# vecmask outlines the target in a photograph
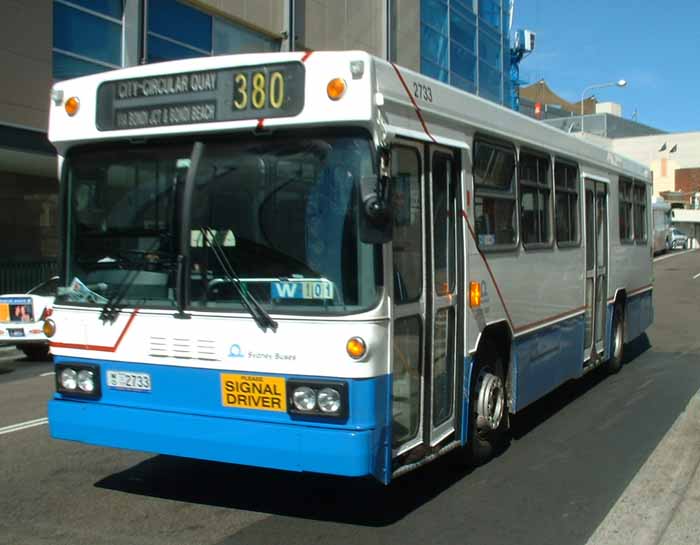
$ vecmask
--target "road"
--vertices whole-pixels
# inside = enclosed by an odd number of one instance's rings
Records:
[[[700,385],[700,340],[695,327],[699,322],[700,266],[700,252],[691,252],[655,263],[655,324],[646,335],[626,347],[626,364],[620,373],[611,377],[595,372],[574,383],[569,383],[529,408],[514,420],[514,437],[509,448],[489,464],[470,470],[461,467],[458,452],[404,477],[386,488],[371,482],[286,473],[133,452],[120,451],[51,440],[42,419],[54,385],[49,364],[18,361],[0,363],[0,545],[48,544],[203,545],[327,543],[476,544],[585,544]],[[34,421],[34,426],[3,434],[9,425]]]

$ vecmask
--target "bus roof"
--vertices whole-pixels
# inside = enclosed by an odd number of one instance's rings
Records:
[[[358,125],[376,129],[377,133],[401,135],[468,149],[472,133],[505,139],[522,146],[548,150],[561,157],[584,161],[651,182],[649,169],[638,163],[502,106],[360,51],[266,53],[208,57],[151,64],[107,72],[57,83],[52,90],[49,127],[49,139],[63,155],[70,146],[79,143],[136,139],[189,134],[332,125]],[[327,94],[327,85],[334,78],[341,78],[347,86],[341,99],[332,101]],[[79,110],[71,117],[65,112],[65,104],[71,96],[79,99]]]

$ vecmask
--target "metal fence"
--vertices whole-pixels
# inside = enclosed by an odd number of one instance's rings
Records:
[[[13,293],[23,293],[38,284],[46,280],[57,273],[58,268],[56,260],[26,261],[4,261],[0,260],[0,294]]]

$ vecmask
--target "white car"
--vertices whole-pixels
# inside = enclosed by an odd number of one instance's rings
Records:
[[[53,277],[48,280],[34,287],[24,294],[8,294],[0,296],[0,345],[14,345],[25,353],[30,359],[37,360],[46,359],[49,355],[48,341],[43,331],[43,322],[50,315],[57,288],[59,281],[59,277]]]
[[[688,247],[688,235],[681,231],[676,228],[672,228],[671,231],[668,244],[671,249],[684,249]]]

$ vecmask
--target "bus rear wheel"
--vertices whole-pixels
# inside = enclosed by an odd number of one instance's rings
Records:
[[[610,358],[605,365],[608,372],[612,374],[616,373],[621,369],[624,353],[624,329],[625,323],[623,306],[617,303],[614,308],[612,326],[612,353]]]
[[[469,435],[467,447],[470,460],[472,464],[477,465],[483,464],[506,445],[508,425],[508,412],[506,398],[503,361],[499,353],[489,346],[481,350],[473,367],[470,391],[470,410]]]

